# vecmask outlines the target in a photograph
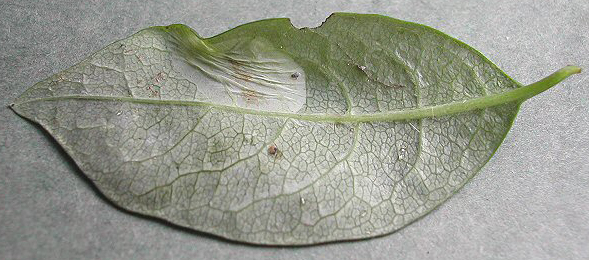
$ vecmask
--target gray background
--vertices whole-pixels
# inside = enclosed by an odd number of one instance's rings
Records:
[[[456,0],[432,1],[313,1],[240,0],[159,2],[155,1],[89,1],[3,1],[0,5],[0,221],[0,259],[19,259],[97,258],[106,259],[200,259],[211,258],[270,259],[351,259],[355,258],[394,259],[471,259],[475,258],[540,259],[588,259],[589,253],[589,2],[585,0],[535,1],[460,1]],[[113,41],[123,38],[145,27],[175,23],[186,23],[204,36],[212,36],[238,25],[263,18],[290,17],[295,26],[317,26],[334,11],[377,13],[429,25],[458,38],[482,52],[513,78],[525,84],[531,83],[568,64],[583,66],[588,72],[573,77],[524,104],[512,130],[495,156],[474,179],[452,198],[429,215],[396,233],[369,240],[293,248],[259,247],[233,243],[202,234],[184,230],[122,211],[106,201],[89,183],[69,158],[44,131],[10,111],[6,106],[32,84],[74,64]]]

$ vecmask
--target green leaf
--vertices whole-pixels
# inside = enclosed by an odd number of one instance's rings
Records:
[[[425,26],[376,15],[334,14],[318,28],[295,29],[287,19],[270,19],[247,24],[206,40],[184,25],[148,28],[108,46],[76,65],[34,85],[16,100],[12,107],[18,114],[40,124],[51,134],[106,197],[124,209],[163,219],[181,226],[248,243],[287,245],[367,238],[393,232],[433,210],[472,178],[491,157],[506,135],[523,101],[549,88],[580,69],[573,66],[566,67],[534,84],[523,86],[508,77],[476,50],[440,32]]]

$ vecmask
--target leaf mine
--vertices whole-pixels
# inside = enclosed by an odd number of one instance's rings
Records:
[[[200,94],[204,96],[198,100],[214,102],[218,104],[262,110],[294,113],[302,108],[306,99],[305,77],[303,69],[287,55],[263,38],[257,37],[242,39],[232,44],[231,48],[222,52],[208,44],[189,28],[181,25],[173,25],[164,28],[169,35],[174,55],[172,55],[172,67],[180,72],[188,80],[198,85],[205,85]]]

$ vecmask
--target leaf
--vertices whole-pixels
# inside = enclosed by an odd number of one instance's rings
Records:
[[[535,84],[523,86],[508,77],[476,50],[440,32],[425,26],[376,15],[334,14],[321,27],[297,29],[286,19],[270,19],[247,24],[206,40],[184,25],[148,28],[108,46],[76,65],[34,85],[11,105],[18,114],[40,124],[51,134],[106,197],[124,209],[163,219],[178,225],[239,241],[260,244],[293,245],[365,238],[393,232],[431,211],[463,186],[492,156],[506,135],[523,101],[549,88],[580,69],[573,66],[566,67]]]

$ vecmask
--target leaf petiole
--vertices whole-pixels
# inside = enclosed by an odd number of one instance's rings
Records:
[[[575,66],[566,66],[546,77],[534,83],[507,93],[517,99],[521,99],[523,101],[547,90],[553,86],[557,84],[571,75],[581,73],[582,68]]]

